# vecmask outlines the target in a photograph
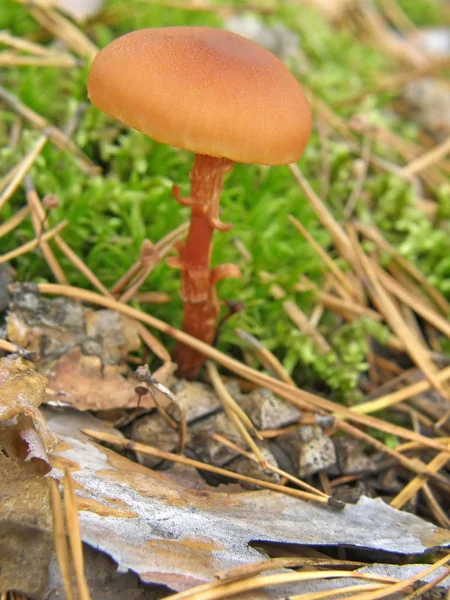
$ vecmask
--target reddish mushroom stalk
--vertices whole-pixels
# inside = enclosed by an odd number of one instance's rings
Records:
[[[197,154],[191,173],[191,195],[187,198],[181,198],[179,186],[174,186],[173,191],[174,196],[180,204],[191,207],[191,217],[189,233],[186,242],[178,244],[179,258],[169,259],[169,265],[182,269],[182,282],[180,294],[184,303],[183,330],[201,340],[212,345],[214,340],[220,307],[215,288],[217,281],[226,277],[240,277],[240,271],[236,265],[222,265],[214,269],[210,267],[212,248],[212,239],[215,228],[221,231],[229,230],[232,225],[221,223],[219,216],[220,196],[223,185],[223,176],[234,167],[231,160]],[[204,356],[186,345],[178,343],[174,352],[174,360],[179,364],[178,375],[190,379],[197,375],[204,361]]]
[[[208,343],[214,343],[219,307],[214,284],[225,277],[241,275],[235,265],[210,266],[212,237],[215,229],[225,231],[232,226],[221,223],[219,216],[219,202],[224,174],[232,168],[233,162],[273,165],[288,164],[297,160],[303,152],[312,128],[311,111],[306,97],[296,79],[281,61],[265,49],[249,40],[230,32],[204,27],[165,27],[131,32],[112,42],[97,54],[89,73],[88,90],[91,101],[103,111],[155,140],[194,152],[196,156],[191,175],[191,196],[186,199],[181,198],[178,186],[174,186],[174,196],[180,203],[191,207],[191,224],[187,242],[178,246],[179,256],[169,263],[182,269],[181,295],[184,302],[183,330]],[[178,345],[173,355],[179,367],[178,374],[188,378],[194,378],[203,363],[203,357],[186,346]]]

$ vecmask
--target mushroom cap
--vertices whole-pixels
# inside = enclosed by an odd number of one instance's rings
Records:
[[[311,110],[306,96],[295,78],[281,61],[261,46],[232,32],[204,27],[168,27],[138,30],[120,37],[101,50],[93,62],[89,76],[88,87],[89,99],[101,110],[131,127],[160,142],[201,154],[227,158],[236,162],[276,165],[296,161],[301,155],[310,136],[312,125]]]

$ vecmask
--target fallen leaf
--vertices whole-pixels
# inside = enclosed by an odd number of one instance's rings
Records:
[[[38,373],[23,359],[14,355],[10,355],[0,359],[0,421],[8,420],[23,414],[28,416],[32,419],[45,450],[50,451],[56,443],[56,439],[47,424],[42,414],[38,408],[44,399],[47,382],[46,378]]]
[[[127,354],[138,349],[140,345],[137,327],[133,321],[112,310],[92,310],[66,298],[47,299],[36,293],[35,286],[29,285],[13,294],[7,321],[7,331],[9,340],[23,348],[36,353],[38,357],[36,367],[38,371],[48,377],[50,392],[46,401],[58,405],[70,404],[81,410],[105,410],[137,406],[139,399],[133,388],[139,384],[125,363]],[[140,405],[146,408],[154,407],[152,396],[142,398]]]
[[[19,453],[25,462],[33,463],[39,473],[44,474],[48,473],[51,469],[46,452],[38,435],[34,427],[33,420],[28,415],[20,415],[17,420],[17,431],[19,440],[22,442],[18,447],[24,451]]]
[[[52,395],[46,398],[50,401],[59,401],[65,404],[69,404],[82,411],[89,410],[110,410],[116,408],[127,408],[136,407],[139,399],[135,391],[135,387],[141,384],[132,376],[125,379],[114,365],[103,366],[100,357],[83,355],[80,348],[75,348],[62,356],[55,364],[49,375],[49,387],[52,391]],[[140,406],[144,408],[154,408],[154,403],[150,394],[141,398]]]

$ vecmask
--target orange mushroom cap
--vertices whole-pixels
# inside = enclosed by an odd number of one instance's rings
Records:
[[[89,76],[88,91],[91,101],[104,112],[133,128],[160,142],[201,154],[227,158],[236,162],[273,165],[294,162],[300,157],[310,136],[312,124],[311,111],[306,96],[295,78],[281,61],[258,44],[231,32],[204,27],[168,27],[134,31],[117,39],[104,48],[95,58]]]

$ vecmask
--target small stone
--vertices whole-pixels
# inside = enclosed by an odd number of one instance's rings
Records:
[[[213,433],[219,434],[228,440],[246,449],[246,443],[234,427],[224,412],[200,421],[191,427],[191,441],[188,445],[190,449],[201,461],[221,467],[224,466],[237,456],[240,456],[238,452],[223,444],[211,437]]]
[[[337,462],[341,475],[364,474],[376,471],[376,466],[373,460],[363,452],[362,446],[358,440],[353,439],[346,437],[340,437],[335,439],[334,443],[337,457]]]
[[[233,472],[250,477],[273,483],[279,484],[281,479],[278,473],[273,471],[264,469],[259,463],[252,460],[245,456],[241,455],[227,465],[227,469]],[[261,452],[268,464],[277,467],[277,463],[273,455],[267,447],[261,447]],[[240,484],[243,488],[251,490],[261,489],[261,487],[255,484],[244,482],[240,482]]]
[[[271,444],[270,448],[275,456],[280,467],[288,472],[302,477],[306,477],[322,470],[328,468],[336,463],[336,456],[333,442],[319,426],[306,425],[277,437],[276,442]]]
[[[333,498],[349,504],[356,504],[361,497],[361,496],[365,494],[365,487],[363,481],[358,481],[353,484],[345,484],[334,488],[333,493]]]
[[[172,452],[176,449],[178,443],[179,437],[178,431],[172,428],[160,414],[156,413],[152,413],[144,416],[133,423],[130,437],[134,441],[153,446],[163,451]],[[138,462],[150,468],[154,468],[163,462],[161,458],[153,456],[136,451]]]
[[[185,380],[178,380],[170,390],[175,394],[177,402],[185,411],[187,423],[191,423],[217,412],[221,409],[221,403],[219,399],[213,391],[210,386],[196,382],[189,382]],[[174,414],[175,407],[168,407],[168,413],[176,419],[178,415]]]
[[[301,442],[299,460],[299,468],[298,472],[300,477],[305,477],[311,475],[329,467],[336,463],[336,455],[334,445],[331,439],[324,433],[320,427],[316,426],[304,426],[298,429]]]
[[[399,480],[398,475],[398,467],[393,467],[380,474],[376,481],[374,482],[374,486],[380,491],[384,493],[391,494],[397,494],[404,488],[404,484]]]
[[[266,388],[259,388],[248,394],[241,394],[238,401],[240,405],[247,414],[256,427],[261,430],[282,428],[299,420],[301,416],[301,412],[298,408],[279,398]]]

